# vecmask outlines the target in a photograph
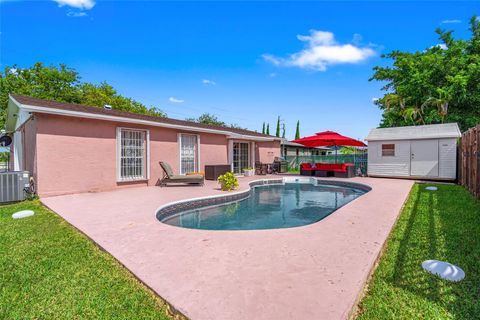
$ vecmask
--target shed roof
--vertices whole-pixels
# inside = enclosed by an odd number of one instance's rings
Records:
[[[397,127],[372,129],[366,139],[366,140],[371,141],[396,140],[407,140],[424,139],[447,138],[457,138],[461,136],[461,133],[457,123],[448,123],[444,124],[438,124],[414,126]]]

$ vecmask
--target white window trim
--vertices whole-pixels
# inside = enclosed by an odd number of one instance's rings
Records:
[[[143,181],[148,181],[150,178],[150,130],[141,128],[121,127],[117,127],[116,130],[116,170],[117,182],[122,182]],[[133,179],[125,179],[121,178],[121,167],[120,163],[121,159],[121,130],[126,130],[143,131],[145,132],[146,146],[146,162],[145,160],[146,177],[139,178]]]
[[[196,151],[197,155],[195,161],[196,172],[197,171],[201,171],[200,164],[200,148],[201,150],[200,141],[200,135],[198,134],[183,132],[177,133],[178,151],[179,149],[178,158],[179,167],[178,171],[180,175],[186,175],[181,173],[181,166],[182,158],[181,160],[182,141],[181,136],[184,135],[196,136],[197,144],[197,149]]]
[[[24,169],[23,156],[24,151],[23,140],[23,134],[21,130],[16,130],[13,136],[13,153],[14,171],[23,171]]]
[[[251,164],[251,168],[255,169],[255,165],[256,159],[255,160],[256,152],[256,143],[252,141],[250,144],[250,151],[251,155],[250,160]]]

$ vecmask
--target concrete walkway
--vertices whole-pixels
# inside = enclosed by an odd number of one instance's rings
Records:
[[[129,188],[111,192],[79,194],[45,198],[41,201],[83,232],[109,252],[144,282],[183,314],[192,319],[344,319],[348,317],[364,285],[368,275],[396,219],[413,183],[407,180],[355,178],[348,180],[369,185],[373,190],[341,208],[320,222],[302,227],[287,229],[240,231],[216,231],[184,229],[163,224],[156,220],[155,212],[160,205],[177,200],[220,193],[215,182],[209,182],[203,187],[151,187]],[[248,188],[248,182],[259,177],[240,179],[242,189]]]

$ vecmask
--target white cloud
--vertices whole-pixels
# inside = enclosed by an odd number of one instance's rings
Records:
[[[216,82],[212,80],[204,79],[202,81],[203,84],[208,85],[216,85]]]
[[[443,19],[442,24],[449,24],[462,23],[462,21],[457,19],[453,19],[449,20],[444,20]]]
[[[74,8],[73,10],[69,10],[66,14],[68,17],[72,17],[76,18],[81,17],[85,17],[89,15],[85,12],[82,11],[87,10],[88,10],[92,9],[95,5],[95,0],[52,0],[57,3],[59,7],[63,7],[65,6]]]
[[[263,54],[264,60],[278,66],[298,67],[318,71],[325,71],[328,66],[338,64],[353,64],[361,62],[374,55],[375,51],[370,47],[362,47],[352,44],[340,44],[336,42],[333,33],[324,31],[311,30],[309,35],[298,35],[297,38],[301,41],[306,43],[305,49],[290,55],[286,58],[277,57],[270,54]],[[357,33],[354,37],[354,41],[360,41],[360,37]]]
[[[183,103],[184,101],[184,100],[173,97],[170,97],[169,100],[170,102],[175,103]]]
[[[448,49],[447,45],[443,43],[439,44],[429,47],[431,48],[429,49],[437,47],[443,50],[444,50]]]
[[[95,1],[93,0],[54,0],[60,7],[67,6],[73,7],[82,10],[88,10],[92,9],[95,5]]]
[[[68,13],[67,11],[67,16],[72,17],[83,17],[88,16],[88,14],[84,12],[80,12],[70,11]]]

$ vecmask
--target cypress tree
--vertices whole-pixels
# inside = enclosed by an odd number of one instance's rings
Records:
[[[299,125],[299,121],[297,121],[296,129],[295,138],[296,139],[300,139],[300,132]]]
[[[267,124],[266,130],[266,134],[269,135],[270,135],[269,126],[269,124]]]
[[[262,130],[262,134],[265,134],[265,122],[263,122]]]
[[[276,133],[276,137],[280,137],[280,116],[278,116],[277,120]]]

